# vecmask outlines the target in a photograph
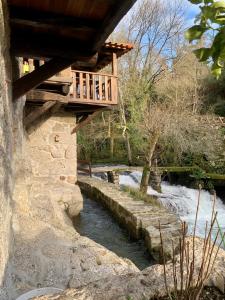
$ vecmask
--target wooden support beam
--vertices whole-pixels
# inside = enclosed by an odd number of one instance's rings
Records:
[[[27,100],[28,101],[37,102],[42,101],[40,102],[55,101],[62,103],[62,104],[65,103],[67,104],[70,100],[70,98],[69,96],[65,96],[55,93],[43,91],[37,90],[32,90],[28,92],[26,96]]]
[[[24,95],[29,91],[39,85],[43,82],[57,73],[70,66],[73,62],[72,60],[57,58],[56,58],[47,62],[43,65],[36,69],[30,73],[16,80],[13,84],[13,98],[14,100]]]
[[[114,8],[110,10],[108,15],[105,19],[101,26],[102,30],[99,31],[95,38],[95,40],[94,45],[92,50],[97,52],[104,43],[108,37],[113,31],[119,22],[122,18],[128,11],[133,5],[136,1],[137,0],[124,0],[122,1],[116,1],[113,7]]]
[[[31,112],[25,119],[24,121],[24,125],[26,128],[28,127],[34,122],[41,116],[52,108],[57,102],[55,101],[50,101],[45,103],[40,107],[38,107]]]
[[[116,53],[112,53],[112,73],[114,76],[118,76],[118,68],[117,55]]]
[[[84,117],[82,121],[78,123],[74,129],[72,130],[71,134],[72,134],[76,133],[79,129],[86,125],[97,115],[103,110],[101,109],[98,110],[89,115]]]

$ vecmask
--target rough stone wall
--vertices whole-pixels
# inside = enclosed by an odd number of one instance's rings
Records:
[[[10,245],[11,213],[11,204],[13,185],[13,165],[12,159],[13,143],[12,120],[11,82],[11,69],[9,55],[8,51],[9,47],[8,41],[9,33],[6,22],[7,16],[6,5],[6,1],[2,0],[0,2],[0,299],[3,299],[3,291],[1,288],[4,283],[10,249]]]
[[[71,132],[76,123],[74,112],[66,112],[61,109],[60,112],[54,113],[50,116],[43,117],[43,119],[34,124],[28,131],[27,142],[29,149],[29,154],[31,163],[32,173],[34,177],[43,178],[43,180],[49,180],[56,185],[55,194],[56,200],[62,202],[68,210],[71,216],[73,216],[79,213],[82,208],[82,198],[78,186],[75,185],[77,181],[77,153],[76,136],[75,134],[71,135]],[[56,187],[60,185],[60,189]],[[64,187],[62,189],[62,183]]]

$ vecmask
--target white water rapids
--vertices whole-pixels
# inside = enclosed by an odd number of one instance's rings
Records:
[[[162,193],[158,193],[149,186],[148,190],[148,194],[157,196],[163,205],[172,211],[176,212],[184,222],[185,220],[188,225],[189,233],[192,233],[194,225],[199,192],[198,190],[189,188],[183,186],[175,185],[171,185],[166,182],[162,182]],[[204,238],[205,232],[206,221],[211,221],[212,207],[213,202],[212,197],[208,191],[202,190],[200,197],[200,203],[197,226],[197,230],[196,234]],[[141,172],[133,172],[129,175],[120,175],[120,185],[124,185],[133,187],[138,188],[140,183],[141,177]],[[218,213],[217,217],[221,230],[225,233],[225,206],[220,198],[217,197],[216,206],[216,210]],[[218,228],[215,224],[214,229],[214,236]]]

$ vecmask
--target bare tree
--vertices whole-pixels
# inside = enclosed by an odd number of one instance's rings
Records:
[[[184,28],[184,14],[185,8],[182,0],[169,1],[145,0],[138,3],[131,14],[127,17],[119,30],[116,34],[117,38],[122,36],[123,40],[128,40],[134,44],[134,50],[121,59],[119,69],[121,81],[120,82],[120,103],[119,108],[120,116],[120,124],[123,136],[125,140],[127,149],[129,163],[132,164],[132,155],[130,143],[129,124],[130,113],[126,112],[132,110],[133,102],[141,102],[143,97],[148,94],[160,74],[166,70],[168,61],[174,58],[175,53],[173,49],[174,44],[179,38]]]

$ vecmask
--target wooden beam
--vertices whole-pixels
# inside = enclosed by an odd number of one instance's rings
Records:
[[[136,1],[137,0],[125,0],[121,1],[115,1],[115,2],[101,26],[101,29],[96,36],[95,39],[92,50],[97,52],[104,43],[108,37],[113,31],[119,22],[122,18],[128,11],[133,5]]]
[[[86,29],[84,28],[99,29],[101,26],[101,22],[96,20],[90,20],[90,19],[71,16],[67,16],[58,14],[51,12],[47,12],[29,9],[27,9],[24,7],[20,7],[16,6],[16,7],[10,5],[10,19],[13,23],[16,19],[20,19],[26,22],[27,21],[35,22],[37,24],[41,24],[54,25],[64,27],[79,28]],[[26,23],[23,24],[26,25]]]
[[[67,103],[70,101],[70,97],[68,96],[63,96],[59,94],[55,93],[48,92],[37,90],[32,90],[28,92],[26,96],[27,101],[37,102],[41,101],[43,102],[52,101],[56,101],[62,103]]]
[[[50,101],[45,103],[40,107],[38,107],[34,110],[25,118],[24,122],[24,126],[27,127],[31,125],[34,122],[42,115],[46,112],[50,110],[57,102],[55,101]]]
[[[31,31],[24,30],[16,27],[11,29],[11,53],[15,56],[27,57],[32,58],[48,58],[59,57],[69,59],[73,59],[73,62],[80,61],[84,61],[88,62],[93,58],[96,53],[92,51],[90,45],[90,41],[85,42],[75,38],[68,37],[64,37],[60,35],[52,34],[47,32],[45,33],[38,33]]]
[[[119,75],[118,74],[118,69],[117,54],[116,53],[112,53],[112,74],[115,76]]]
[[[39,85],[43,82],[57,73],[70,66],[73,62],[72,60],[62,59],[58,58],[54,58],[38,68],[24,76],[16,80],[13,84],[13,98],[14,100],[24,95],[29,91]]]
[[[79,129],[86,125],[97,115],[103,110],[101,109],[98,110],[87,116],[85,116],[85,117],[82,121],[78,123],[74,129],[72,130],[71,134],[72,134],[76,133]]]

